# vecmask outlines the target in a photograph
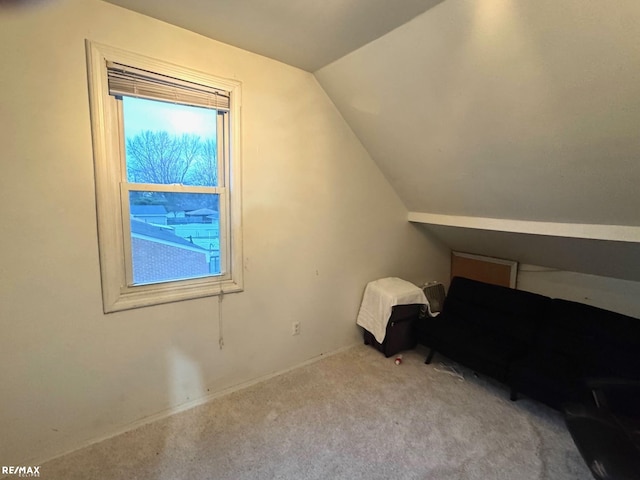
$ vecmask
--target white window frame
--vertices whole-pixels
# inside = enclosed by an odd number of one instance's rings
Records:
[[[86,44],[94,160],[97,215],[103,302],[103,310],[107,313],[158,304],[243,291],[242,239],[240,110],[241,106],[241,82],[225,79],[87,40]],[[130,276],[130,236],[128,216],[128,202],[122,201],[129,188],[139,190],[138,185],[123,183],[124,153],[121,125],[121,104],[109,92],[107,77],[107,62],[115,62],[174,78],[223,90],[230,92],[231,104],[224,127],[229,129],[228,142],[224,142],[224,164],[218,164],[222,172],[216,192],[220,194],[220,240],[221,274],[192,279],[141,285],[131,285]],[[177,186],[170,186],[171,191],[193,191],[194,187]],[[169,187],[158,185],[154,191]]]

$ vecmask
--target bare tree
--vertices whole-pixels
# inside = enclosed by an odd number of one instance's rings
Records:
[[[187,183],[192,165],[199,157],[203,142],[198,136],[185,134],[179,137],[170,135],[167,131],[145,131],[127,140],[127,174],[129,180],[137,183],[180,184]]]
[[[172,135],[165,131],[145,131],[127,139],[126,155],[128,180],[135,183],[177,184],[207,186],[218,186],[217,147],[215,139],[202,140],[199,136],[190,134]],[[175,207],[198,208],[209,205],[212,201],[217,206],[217,196],[212,200],[208,194],[163,194],[159,192],[137,192],[134,203],[158,203],[175,204]]]
[[[191,184],[205,186],[218,186],[217,142],[212,139],[208,139],[201,142],[201,148],[199,149],[197,161],[193,164],[192,175],[190,182]]]

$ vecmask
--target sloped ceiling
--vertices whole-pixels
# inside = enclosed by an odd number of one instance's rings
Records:
[[[107,0],[112,3],[196,32],[209,37],[283,62],[311,72],[337,59],[399,26],[444,0],[216,0]]]
[[[320,70],[315,74],[412,211],[511,219],[602,224],[640,225],[640,100],[640,2],[632,0],[611,3],[576,0],[462,1],[448,0],[408,24]]]
[[[515,260],[525,264],[537,265],[559,270],[585,273],[634,281],[640,281],[638,269],[640,264],[640,249],[637,243],[610,241],[542,235],[536,235],[497,231],[444,226],[440,225],[429,225],[424,227],[428,229],[442,240],[454,251],[475,253],[492,257]]]
[[[157,0],[109,0],[114,3],[233,45],[315,72],[317,78],[407,206],[410,219],[435,233],[453,249],[568,270],[640,281],[640,146],[640,1],[601,2],[578,0],[330,0],[326,2],[283,0]]]
[[[454,249],[589,273],[640,280],[639,250],[640,230],[640,3],[635,0],[600,2],[541,0],[447,0],[414,20],[316,72],[318,79],[409,208],[411,219],[425,222]],[[483,222],[491,233],[481,233]]]

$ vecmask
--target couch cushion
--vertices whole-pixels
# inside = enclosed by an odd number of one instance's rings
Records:
[[[554,299],[550,317],[540,337],[540,348],[560,353],[583,363],[587,376],[618,376],[634,378],[640,378],[640,320],[614,312],[581,303],[560,299]]]
[[[546,315],[551,302],[550,298],[533,293],[485,283],[461,277],[454,277],[451,283],[448,294],[445,300],[442,317],[454,321],[462,321],[477,325],[486,333],[495,332],[505,337],[512,337],[528,344],[532,342],[539,323]]]
[[[510,365],[507,382],[514,390],[544,403],[556,409],[560,409],[565,402],[573,401],[574,402],[583,400],[584,392],[584,369],[580,362],[558,353],[550,351],[533,352],[525,358],[519,359]]]
[[[524,348],[520,342],[493,335],[479,335],[469,341],[460,342],[442,341],[436,337],[433,347],[441,353],[455,361],[479,373],[488,375],[502,382],[507,382],[508,368],[511,362],[520,355]]]
[[[491,376],[503,382],[506,378],[509,364],[515,359],[524,356],[534,341],[537,324],[545,313],[550,301],[548,297],[455,276],[452,281],[441,314],[423,328],[424,343],[454,360],[477,371]]]

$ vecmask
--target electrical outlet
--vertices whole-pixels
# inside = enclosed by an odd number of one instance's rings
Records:
[[[292,325],[292,335],[299,335],[300,333],[300,322],[293,322]]]

